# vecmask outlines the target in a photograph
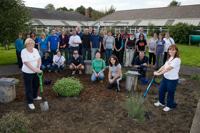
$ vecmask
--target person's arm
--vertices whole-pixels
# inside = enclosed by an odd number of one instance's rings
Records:
[[[108,77],[109,83],[111,80],[111,71],[109,67]]]
[[[48,50],[50,53],[50,41],[48,41]]]
[[[30,62],[23,62],[28,68],[37,73],[41,73],[42,71],[41,72],[40,68],[36,67],[36,68],[32,66]]]
[[[57,47],[57,52],[59,50],[60,42],[58,40]]]
[[[40,57],[37,61],[37,68],[39,68],[40,70],[41,65],[42,61],[41,63],[41,59]]]
[[[126,39],[124,47],[124,50],[126,50],[128,39],[127,37]]]
[[[154,72],[154,75],[157,76],[161,75],[173,69],[173,67],[171,66],[167,66],[162,68],[161,66],[162,69],[158,69],[160,70]]]
[[[99,51],[100,51],[102,46],[100,45],[102,45],[100,40],[99,42]]]
[[[113,36],[113,46],[112,48],[113,52],[115,48],[116,50],[115,45],[115,38]]]

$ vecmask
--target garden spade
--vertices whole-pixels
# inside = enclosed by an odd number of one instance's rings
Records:
[[[146,90],[143,95],[144,99],[145,98],[149,91],[152,85],[155,81],[153,80],[155,80],[155,76],[154,75],[151,81],[146,89]]]
[[[48,111],[49,110],[49,106],[47,100],[44,98],[43,93],[43,73],[44,72],[40,73],[37,74],[39,78],[40,88],[40,94],[42,98],[42,101],[44,102],[40,103],[40,107],[42,111]]]

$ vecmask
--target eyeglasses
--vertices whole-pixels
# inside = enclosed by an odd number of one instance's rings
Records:
[[[75,54],[79,54],[77,53],[72,53]]]

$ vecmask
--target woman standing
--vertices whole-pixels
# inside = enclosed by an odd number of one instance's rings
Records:
[[[115,47],[114,45],[115,50],[114,53],[119,60],[119,63],[122,64],[123,64],[123,56],[124,52],[123,47],[123,41],[120,33],[117,33],[117,37],[115,39]]]
[[[168,58],[166,62],[159,70],[154,72],[154,75],[157,76],[161,75],[163,74],[164,76],[161,82],[161,84],[159,90],[159,101],[153,104],[158,107],[159,106],[165,106],[165,96],[166,92],[168,93],[167,98],[167,102],[166,107],[162,108],[164,109],[162,110],[166,112],[171,110],[171,109],[176,107],[176,103],[174,101],[174,97],[176,89],[178,82],[179,77],[179,73],[181,61],[179,57],[179,51],[176,45],[171,45],[168,50]]]
[[[149,41],[148,45],[149,49],[149,65],[150,65],[154,66],[156,61],[156,57],[155,53],[156,47],[156,43],[158,40],[157,33],[154,33],[152,37]]]
[[[37,49],[35,47],[34,49],[35,42],[31,38],[27,38],[25,42],[25,48],[22,50],[21,55],[22,60],[23,64],[22,69],[24,81],[25,87],[25,92],[28,105],[28,107],[32,110],[36,109],[35,108],[34,103],[33,105],[33,100],[41,100],[42,98],[38,96],[39,80],[37,74],[43,72],[40,70],[41,64],[41,58]]]
[[[126,39],[125,46],[125,65],[123,66],[127,67],[131,67],[132,65],[133,58],[135,50],[135,45],[136,39],[134,34],[133,34],[129,35],[130,36]]]
[[[164,63],[163,62],[164,49],[165,45],[165,40],[164,42],[162,33],[159,33],[158,40],[156,43],[156,47],[155,52],[156,50],[155,54],[156,52],[156,67],[155,67],[157,71]]]
[[[106,54],[106,64],[108,64],[108,61],[111,56],[114,49],[115,43],[115,39],[112,35],[111,31],[109,31],[108,34],[104,39],[104,44],[103,44]]]

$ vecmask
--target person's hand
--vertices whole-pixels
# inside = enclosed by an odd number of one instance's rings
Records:
[[[99,74],[95,73],[95,76],[98,77],[98,75]]]
[[[155,76],[159,76],[160,74],[156,71],[152,74]]]
[[[109,79],[109,83],[113,83],[113,80],[111,79]]]
[[[34,72],[35,71],[37,73],[42,73],[42,70],[38,69],[40,68],[35,68]]]

